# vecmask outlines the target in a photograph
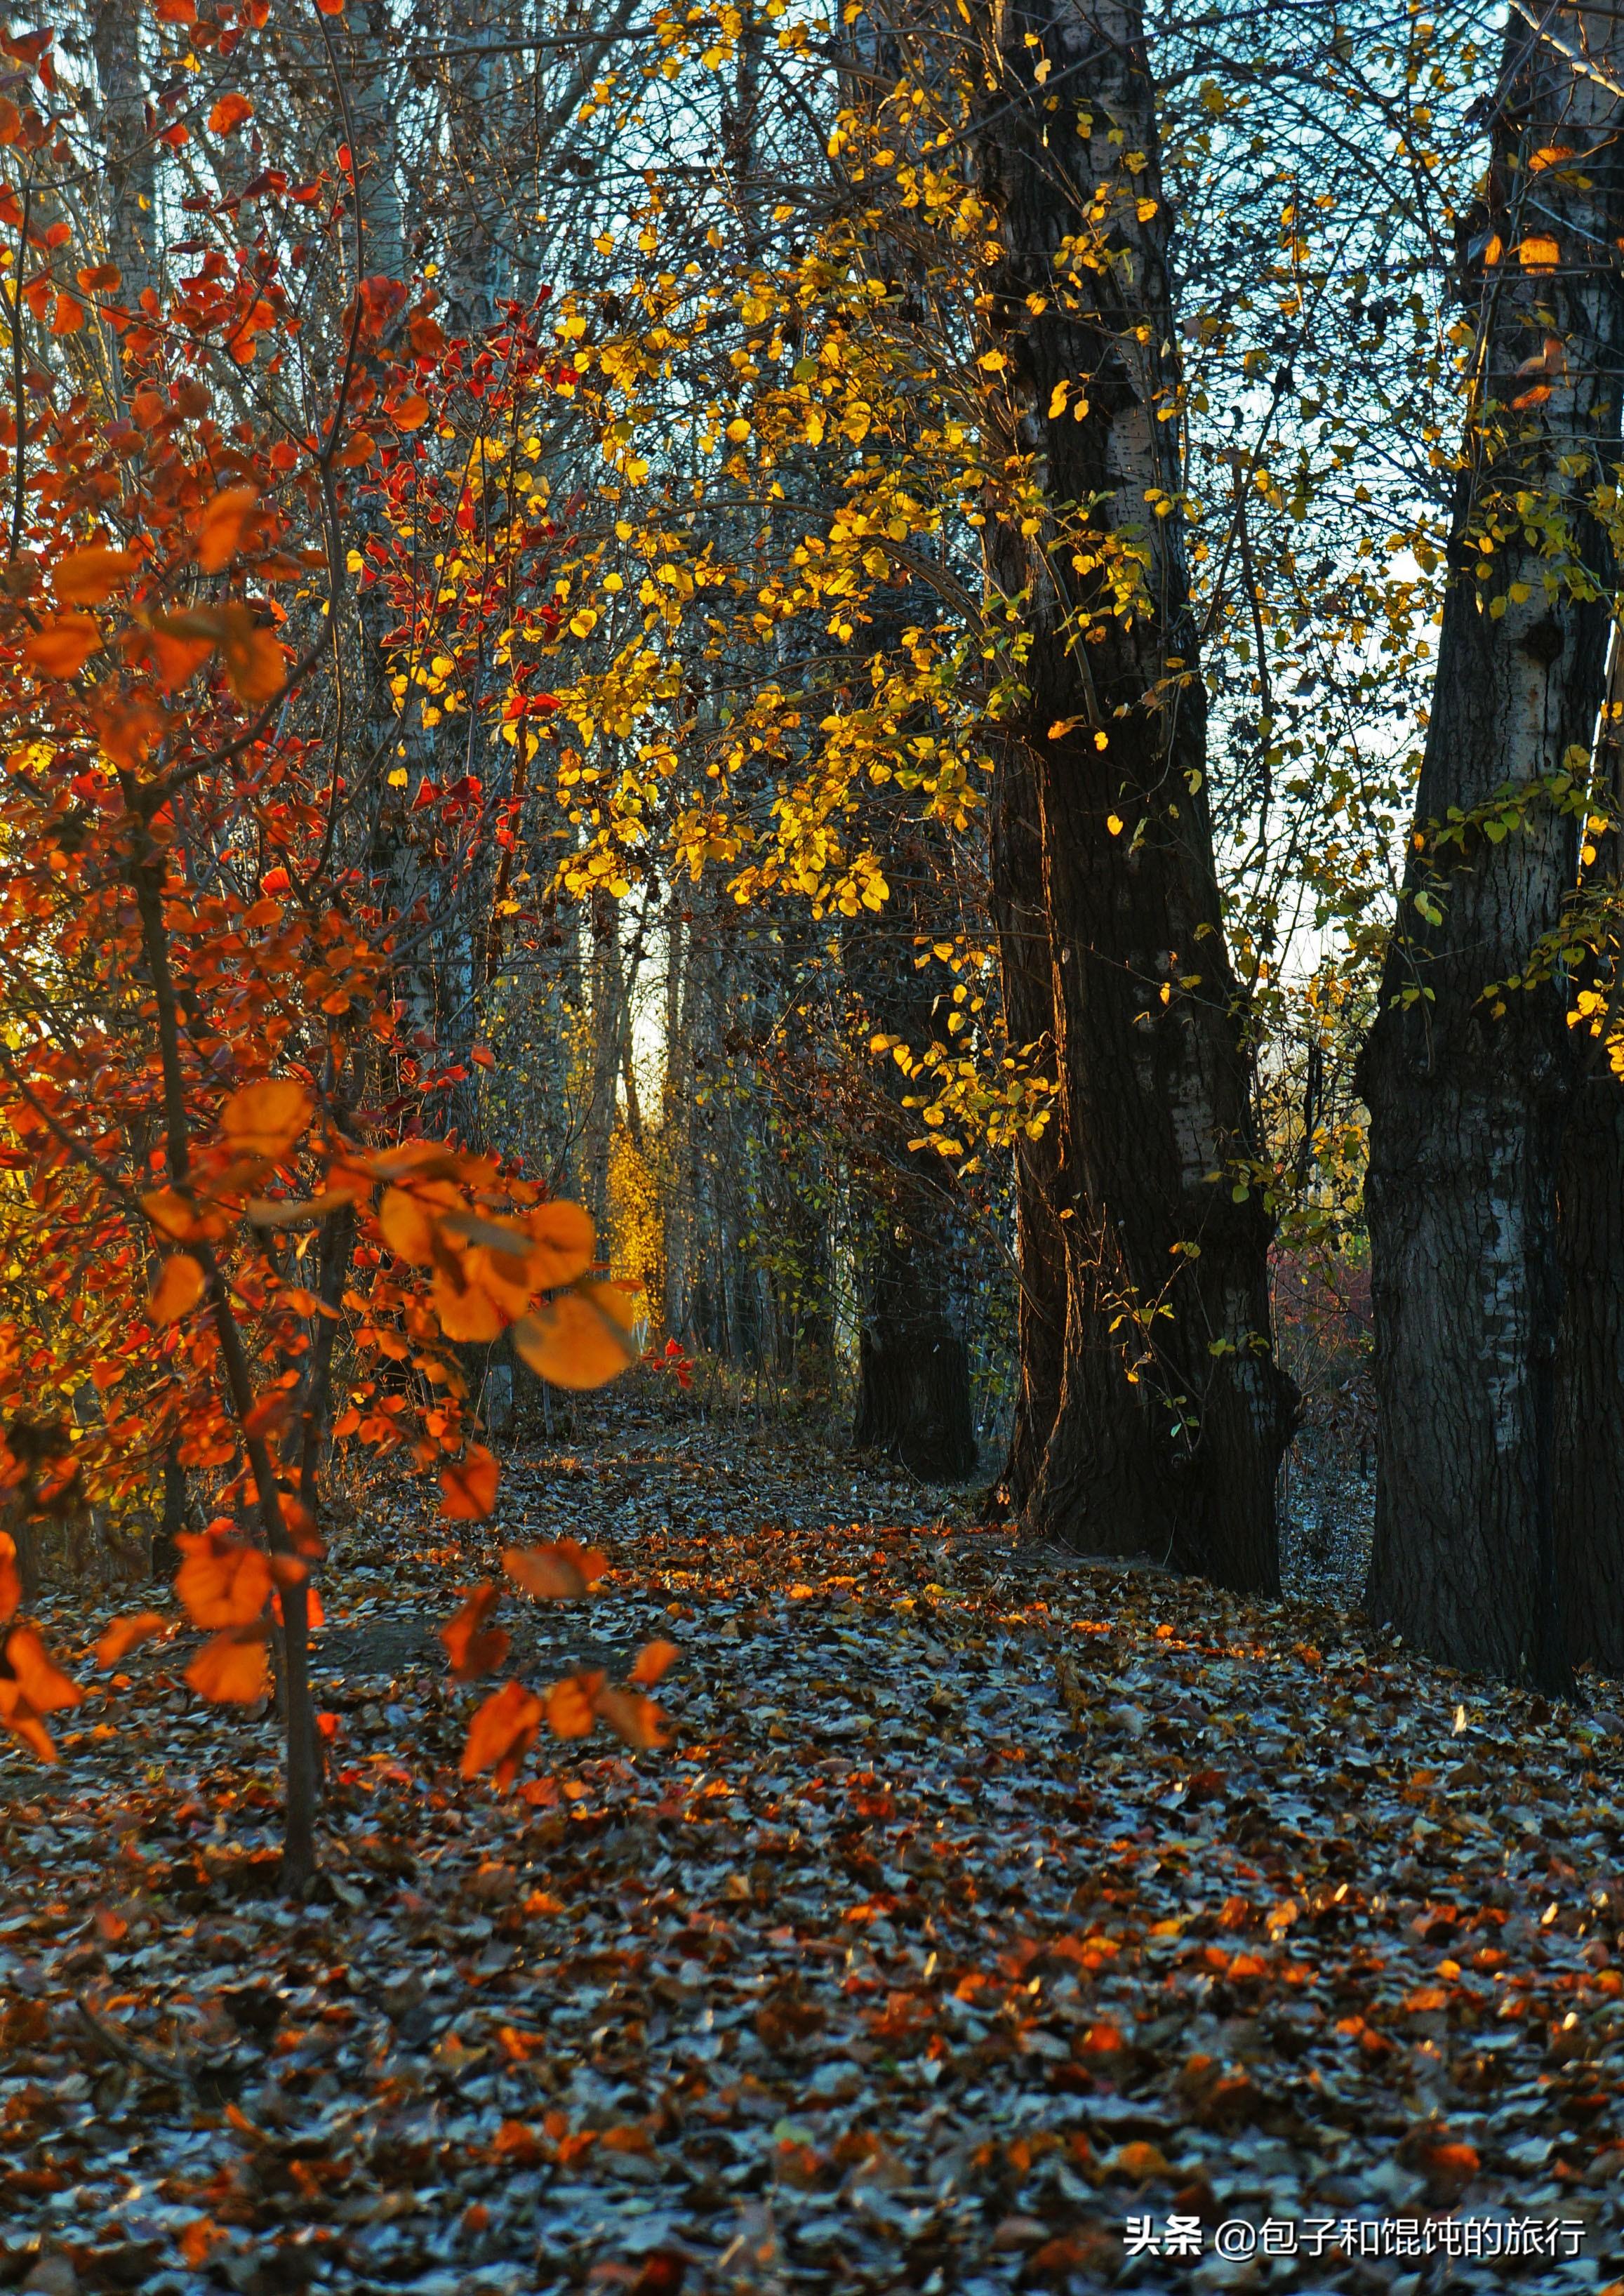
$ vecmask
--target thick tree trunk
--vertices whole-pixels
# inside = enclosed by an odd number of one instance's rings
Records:
[[[1019,1514],[1031,1498],[1061,1404],[1067,1316],[1064,1233],[1061,1217],[1068,1178],[1061,1110],[1054,1106],[1037,1137],[1021,1137],[1015,1147],[1018,1283],[1017,1325],[1019,1384],[1005,1480],[1009,1505]],[[1001,762],[993,795],[991,899],[999,943],[1002,1002],[1008,1039],[1017,1053],[1028,1049],[1049,1075],[1058,1050],[1054,973],[1043,875],[1039,795],[1025,743],[1016,742]]]
[[[1571,1660],[1624,1675],[1624,1084],[1603,1064],[1585,1080],[1576,1094],[1568,1117],[1559,1179],[1561,1263],[1564,1296],[1557,1347],[1554,1513],[1559,1597]]]
[[[854,1446],[882,1451],[924,1481],[963,1481],[974,1471],[976,1457],[967,1349],[947,1298],[943,1277],[947,1239],[935,1224],[922,1227],[900,1223],[867,1259],[859,1344],[859,1389],[853,1429]]]
[[[1557,1342],[1554,1516],[1557,1583],[1570,1660],[1624,1674],[1624,1078],[1612,1071],[1609,1038],[1624,977],[1624,832],[1615,827],[1594,839],[1595,857],[1585,869],[1584,890],[1599,911],[1595,959],[1574,984],[1605,996],[1600,1037],[1579,1036],[1582,1066],[1565,1126],[1558,1191],[1562,1304]],[[1601,720],[1595,780],[1597,814],[1624,818],[1624,642],[1614,626],[1606,709]]]
[[[984,358],[1002,353],[1007,393],[992,415],[1004,464],[989,504],[988,567],[995,589],[1019,600],[1026,646],[1010,735],[1024,742],[1038,795],[1070,1184],[1063,1213],[1068,1320],[1062,1400],[1026,1516],[1034,1528],[1089,1551],[1157,1554],[1231,1585],[1272,1590],[1278,1585],[1275,1480],[1292,1420],[1292,1388],[1272,1360],[1267,1262],[1271,1225],[1257,1191],[1234,1195],[1234,1168],[1256,1152],[1245,1019],[1225,947],[1206,792],[1205,714],[1179,518],[1180,422],[1153,97],[1138,7],[1114,0],[1035,0],[997,11],[980,153],[1004,253]]]
[[[1372,1249],[1378,1427],[1376,1525],[1367,1601],[1416,1645],[1451,1663],[1561,1691],[1568,1683],[1554,1554],[1554,1357],[1562,1292],[1557,1177],[1575,1064],[1562,991],[1554,980],[1485,996],[1491,984],[1522,979],[1539,937],[1555,931],[1576,881],[1576,824],[1555,776],[1585,778],[1605,674],[1604,544],[1584,506],[1618,427],[1617,381],[1624,330],[1612,261],[1594,262],[1618,230],[1620,100],[1571,61],[1588,49],[1616,80],[1616,21],[1559,8],[1546,18],[1549,38],[1512,16],[1481,235],[1480,311],[1470,411],[1455,506],[1438,668],[1403,897],[1359,1083],[1372,1115],[1366,1204]]]

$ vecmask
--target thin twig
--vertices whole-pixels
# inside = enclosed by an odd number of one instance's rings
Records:
[[[128,2037],[117,2024],[100,2017],[83,1995],[76,1997],[75,2007],[89,2032],[109,2054],[180,2088],[195,2100],[197,2095],[195,2079],[189,2063],[177,2050],[172,2057],[163,2057],[145,2049]]]

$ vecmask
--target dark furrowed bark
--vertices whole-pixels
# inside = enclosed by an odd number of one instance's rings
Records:
[[[1005,251],[988,340],[1006,360],[1011,390],[993,450],[1011,479],[1024,465],[1042,501],[1035,535],[1011,515],[988,520],[987,556],[994,588],[1021,602],[1023,701],[1011,735],[1024,742],[1038,792],[1070,1180],[1063,1226],[1068,1311],[1062,1392],[1027,1516],[1036,1529],[1093,1552],[1152,1552],[1240,1587],[1278,1586],[1275,1471],[1292,1423],[1294,1391],[1272,1358],[1267,1264],[1271,1223],[1255,1190],[1235,1197],[1234,1169],[1255,1153],[1246,1021],[1225,947],[1205,785],[1205,709],[1183,548],[1178,395],[1152,92],[1137,7],[1031,4],[997,17],[980,161]]]
[[[1613,1674],[1624,1673],[1624,1083],[1603,1067],[1579,1086],[1568,1117],[1558,1185],[1563,1301],[1557,1344],[1554,1513],[1559,1595],[1570,1659]]]
[[[1562,1294],[1557,1175],[1576,1065],[1562,989],[1554,979],[1486,997],[1490,983],[1521,979],[1536,942],[1557,928],[1577,878],[1577,825],[1557,775],[1584,779],[1605,674],[1607,552],[1585,505],[1618,432],[1616,381],[1624,334],[1613,264],[1592,257],[1618,230],[1620,102],[1562,53],[1620,47],[1615,22],[1557,10],[1550,43],[1512,17],[1480,245],[1485,250],[1473,391],[1454,515],[1438,667],[1403,899],[1359,1079],[1372,1118],[1366,1203],[1372,1244],[1378,1411],[1376,1529],[1368,1593],[1371,1608],[1424,1650],[1459,1665],[1561,1691],[1570,1681],[1557,1600],[1553,1485],[1556,1418],[1554,1355]],[[1557,144],[1577,158],[1571,172],[1528,163]],[[1554,542],[1516,505],[1521,496],[1559,522]],[[1508,803],[1517,809],[1508,834],[1493,819]]]
[[[1066,1275],[1062,1212],[1069,1183],[1062,1111],[1056,1106],[1038,1136],[1016,1142],[1018,1392],[1005,1480],[1009,1505],[1019,1513],[1031,1498],[1059,1409],[1063,1375],[1066,1321]],[[999,947],[1003,1011],[1009,1040],[1018,1053],[1029,1047],[1046,1075],[1058,1054],[1054,974],[1044,889],[1038,791],[1025,744],[1016,742],[1000,761],[993,800],[991,898]]]
[[[859,1360],[852,1442],[886,1453],[924,1480],[961,1481],[973,1472],[978,1456],[962,1297],[956,1275],[964,1210],[948,1160],[908,1146],[922,1127],[917,1111],[903,1104],[919,1087],[888,1057],[876,1070],[877,1092],[860,1130],[852,1177],[866,1210],[858,1234]],[[843,950],[848,985],[858,996],[871,1028],[916,1053],[941,1032],[933,1016],[936,986],[915,959],[931,919],[923,892],[927,857],[916,829],[898,816],[884,844],[891,893],[880,923],[865,920],[846,936]]]

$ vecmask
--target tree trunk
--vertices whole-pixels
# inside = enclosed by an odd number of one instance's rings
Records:
[[[1615,624],[1606,708],[1600,725],[1595,786],[1596,813],[1616,824],[1594,839],[1595,858],[1585,871],[1585,892],[1600,908],[1595,958],[1575,982],[1605,996],[1599,1039],[1584,1033],[1579,1040],[1583,1064],[1566,1121],[1558,1185],[1562,1303],[1557,1342],[1554,1516],[1557,1583],[1570,1660],[1624,1674],[1624,1079],[1611,1067],[1610,1022],[1616,1027],[1624,968],[1624,645]]]
[[[1554,1357],[1562,1291],[1557,1176],[1575,1067],[1562,989],[1529,964],[1540,936],[1554,931],[1576,882],[1576,823],[1557,775],[1585,781],[1605,673],[1604,541],[1586,511],[1600,448],[1618,436],[1617,376],[1624,334],[1612,266],[1587,258],[1618,231],[1620,100],[1569,60],[1594,43],[1624,53],[1616,22],[1562,9],[1546,17],[1549,38],[1511,17],[1480,235],[1480,309],[1434,692],[1403,895],[1359,1082],[1372,1115],[1366,1207],[1371,1238],[1378,1415],[1376,1523],[1367,1602],[1417,1646],[1451,1663],[1561,1692],[1570,1681],[1557,1603],[1554,1541]],[[1576,156],[1571,168],[1529,164],[1555,145]]]
[[[1561,1263],[1564,1296],[1557,1346],[1554,1513],[1557,1578],[1570,1660],[1624,1675],[1624,1083],[1602,1064],[1580,1085],[1568,1116],[1559,1179]]]
[[[1068,1182],[1062,1111],[1054,1107],[1041,1133],[1015,1144],[1018,1389],[1005,1482],[1009,1505],[1018,1514],[1029,1503],[1059,1410],[1063,1376],[1067,1312],[1062,1209]],[[1045,901],[1038,791],[1027,748],[1020,742],[1011,743],[997,773],[993,800],[991,898],[999,945],[1003,1014],[1012,1051],[1027,1051],[1051,1074],[1057,1046],[1054,971]]]
[[[1020,693],[1005,705],[1012,740],[1024,742],[1038,791],[1070,1185],[1062,1214],[1068,1317],[1062,1398],[1026,1515],[1033,1528],[1088,1551],[1155,1554],[1239,1587],[1278,1587],[1275,1474],[1292,1423],[1294,1390],[1272,1359],[1267,1261],[1272,1224],[1256,1189],[1235,1194],[1235,1172],[1256,1154],[1246,1020],[1225,947],[1206,791],[1205,711],[1183,546],[1179,406],[1153,95],[1137,5],[1036,0],[998,11],[980,154],[1004,251],[984,356],[1005,358],[993,408],[988,562],[994,589],[1020,603]]]

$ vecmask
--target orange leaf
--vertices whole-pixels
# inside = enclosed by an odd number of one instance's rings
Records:
[[[253,1703],[267,1693],[270,1675],[263,1626],[241,1626],[212,1636],[185,1670],[185,1679],[203,1697],[212,1702]]]
[[[38,630],[24,637],[22,654],[28,664],[49,676],[66,678],[74,676],[102,644],[102,633],[94,615],[87,612],[70,612],[46,620]]]
[[[668,1743],[670,1734],[660,1726],[664,1718],[657,1703],[635,1691],[603,1688],[594,1695],[594,1712],[607,1724],[624,1742],[636,1749],[652,1749]]]
[[[24,1695],[17,1682],[8,1677],[0,1677],[0,1721],[32,1748],[42,1761],[53,1764],[59,1759],[54,1744],[36,1710]]]
[[[208,114],[208,125],[210,132],[221,135],[228,135],[254,116],[254,104],[244,95],[236,92],[228,92],[217,100]]]
[[[37,1713],[79,1705],[85,1694],[78,1686],[53,1663],[37,1630],[27,1625],[12,1628],[5,1645],[5,1655],[21,1695]]]
[[[115,764],[133,771],[141,765],[164,734],[168,723],[167,714],[151,701],[136,697],[125,697],[113,703],[96,706],[92,714],[102,749]]]
[[[493,1456],[480,1447],[471,1447],[462,1460],[447,1463],[441,1472],[441,1517],[456,1520],[480,1520],[488,1515],[494,1507],[498,1482],[498,1465]]]
[[[418,394],[409,394],[395,403],[386,405],[386,410],[400,430],[410,432],[419,429],[428,420],[431,411],[428,400]]]
[[[632,1683],[651,1687],[661,1678],[680,1653],[677,1646],[668,1640],[658,1638],[648,1643],[639,1654],[628,1677]]]
[[[0,1531],[0,1623],[9,1620],[15,1613],[21,1601],[21,1583],[16,1562],[16,1546],[10,1534]]]
[[[184,687],[207,661],[219,642],[217,635],[189,634],[180,627],[185,618],[176,616],[153,620],[148,627],[160,683],[167,694]]]
[[[551,1289],[575,1282],[591,1267],[595,1246],[595,1228],[591,1215],[581,1206],[562,1200],[542,1204],[529,1215],[526,1224],[534,1244],[530,1263],[537,1289]]]
[[[575,1599],[586,1595],[590,1585],[601,1578],[607,1568],[607,1557],[599,1550],[585,1550],[572,1538],[553,1544],[504,1549],[502,1564],[508,1576],[526,1593],[539,1600]]]
[[[269,1079],[238,1089],[226,1103],[220,1113],[221,1129],[239,1154],[264,1156],[276,1161],[285,1156],[311,1122],[315,1111],[314,1098],[305,1086],[293,1079]]]
[[[198,521],[193,537],[198,565],[206,572],[219,572],[242,551],[258,504],[258,490],[251,486],[242,485],[221,489],[204,508]]]
[[[379,1225],[387,1243],[398,1258],[414,1266],[427,1266],[432,1261],[434,1229],[429,1211],[416,1195],[391,1185],[384,1190],[379,1207]]]
[[[494,1582],[485,1582],[471,1595],[455,1616],[439,1630],[439,1637],[446,1644],[452,1664],[454,1681],[469,1682],[494,1670],[505,1660],[511,1639],[504,1629],[488,1629],[487,1622],[504,1591]]]
[[[94,1663],[98,1669],[108,1669],[117,1665],[129,1652],[165,1629],[168,1622],[160,1613],[148,1610],[116,1620],[106,1628],[94,1647]]]
[[[636,1350],[628,1335],[635,1317],[631,1297],[619,1284],[581,1283],[513,1324],[513,1344],[530,1368],[556,1386],[578,1390],[602,1386],[636,1360]]]
[[[512,1680],[488,1697],[472,1718],[461,1764],[462,1776],[469,1779],[493,1767],[497,1770],[497,1784],[504,1789],[512,1784],[520,1761],[534,1742],[544,1712],[543,1700]]]
[[[149,1314],[159,1325],[173,1324],[194,1307],[201,1297],[207,1282],[202,1266],[188,1253],[177,1252],[165,1260],[149,1301]]]
[[[346,0],[315,0],[317,12],[325,16],[339,16],[344,12]]]
[[[86,315],[84,305],[75,295],[62,290],[55,297],[49,332],[54,337],[63,337],[76,333],[84,328]]]
[[[140,567],[140,559],[132,553],[98,545],[66,554],[52,570],[57,597],[74,607],[103,604],[119,586]]]
[[[195,1534],[177,1533],[176,1541],[185,1557],[175,1578],[175,1592],[192,1619],[199,1626],[211,1628],[241,1628],[259,1618],[272,1587],[269,1558],[258,1548],[210,1528]]]
[[[1557,241],[1547,234],[1533,234],[1523,237],[1516,250],[1520,264],[1524,268],[1538,272],[1553,269],[1560,263],[1561,252]]]
[[[104,263],[78,269],[76,274],[77,284],[87,294],[117,292],[121,284],[121,275],[117,266],[110,263]]]
[[[142,1208],[159,1232],[176,1242],[187,1242],[223,1234],[229,1223],[223,1213],[201,1208],[190,1195],[173,1189],[151,1192],[141,1198]]]
[[[592,1732],[596,1717],[595,1701],[604,1686],[605,1677],[602,1671],[580,1672],[567,1677],[551,1686],[546,1694],[546,1720],[554,1734],[564,1739],[584,1738]]]
[[[482,1285],[467,1280],[461,1270],[440,1264],[436,1269],[433,1290],[434,1305],[443,1335],[453,1341],[488,1342],[499,1337],[508,1320],[500,1305]]]
[[[286,658],[283,648],[270,629],[258,622],[249,606],[234,605],[222,610],[222,647],[228,681],[238,701],[250,705],[266,703],[280,693],[285,679]]]

